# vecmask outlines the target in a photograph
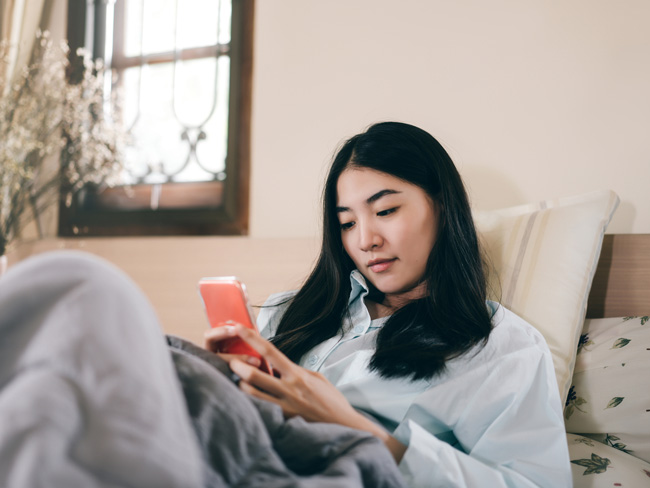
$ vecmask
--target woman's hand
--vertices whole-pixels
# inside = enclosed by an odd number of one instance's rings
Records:
[[[321,374],[304,369],[291,361],[272,344],[256,333],[240,325],[234,325],[232,333],[244,340],[272,364],[276,376],[271,376],[253,367],[238,357],[232,358],[229,362],[231,368],[241,379],[240,388],[251,395],[280,405],[287,417],[299,415],[310,421],[315,421],[345,424],[347,419],[357,413],[340,392]],[[218,334],[221,338],[232,337],[225,334]]]
[[[213,328],[206,330],[204,334],[204,348],[216,354],[227,362],[230,363],[233,359],[237,359],[257,368],[261,367],[261,360],[256,357],[248,355],[219,353],[220,343],[226,340],[238,337],[234,329],[235,322],[232,322],[231,325],[226,325]]]
[[[251,395],[279,405],[288,417],[299,415],[309,421],[334,423],[370,432],[381,439],[391,452],[398,463],[407,448],[379,426],[355,410],[340,391],[321,374],[304,369],[291,361],[272,344],[254,332],[240,325],[233,326],[232,333],[243,339],[272,364],[277,376],[272,376],[265,373],[238,358],[232,358],[229,362],[232,371],[240,377],[240,388]]]

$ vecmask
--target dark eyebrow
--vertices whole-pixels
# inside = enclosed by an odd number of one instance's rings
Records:
[[[400,191],[389,189],[384,189],[374,194],[367,199],[366,202],[369,205],[375,202],[385,196],[388,195],[401,193]],[[345,212],[351,210],[347,207],[336,207],[336,212],[338,213]]]
[[[386,189],[378,192],[370,197],[366,200],[367,204],[371,204],[383,197],[387,195],[394,194],[398,194],[402,192],[390,189]]]

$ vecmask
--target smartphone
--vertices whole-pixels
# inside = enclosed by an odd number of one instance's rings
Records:
[[[209,323],[212,328],[238,323],[258,333],[254,317],[247,295],[245,285],[235,277],[230,276],[226,277],[208,277],[200,279],[198,285],[199,293],[204,305]],[[242,354],[256,357],[261,360],[260,370],[272,374],[272,369],[269,363],[254,349],[240,338],[235,337],[221,342],[219,346],[219,352],[231,354]]]

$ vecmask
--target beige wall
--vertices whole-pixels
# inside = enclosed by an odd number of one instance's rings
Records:
[[[650,233],[650,37],[650,2],[639,0],[612,2],[608,0],[545,1],[491,0],[432,1],[412,0],[258,0],[256,8],[251,235],[256,236],[303,236],[315,233],[319,222],[317,202],[326,165],[337,143],[373,122],[390,118],[410,122],[429,130],[449,149],[468,185],[476,208],[488,209],[608,188],[616,190],[622,201],[609,232]]]
[[[620,233],[650,233],[650,144],[650,28],[650,3],[645,0],[588,0],[562,1],[474,0],[450,1],[440,0],[256,0],[252,133],[252,158],[251,237],[308,237],[317,234],[320,220],[319,199],[326,167],[338,143],[376,121],[391,119],[414,123],[433,133],[451,153],[467,183],[475,208],[490,209],[611,187],[623,201],[608,231]],[[53,0],[53,30],[63,33],[66,0]]]

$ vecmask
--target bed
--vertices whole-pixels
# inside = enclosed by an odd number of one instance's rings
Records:
[[[490,261],[492,288],[495,298],[540,330],[546,339],[552,354],[560,395],[564,402],[564,415],[574,483],[575,487],[648,486],[650,482],[650,357],[650,235],[606,235],[607,227],[619,204],[618,196],[612,190],[597,192],[474,214]]]
[[[650,478],[650,328],[650,235],[605,234],[619,202],[618,196],[609,190],[474,214],[489,262],[492,296],[542,331],[551,350],[561,397],[565,405],[564,413],[575,487],[648,486]],[[100,241],[71,239],[42,244],[14,255],[14,262],[32,254],[58,247],[82,249],[105,257],[126,271],[144,290],[160,313],[166,331],[196,341],[202,336],[205,322],[195,288],[197,279],[206,274],[235,274],[244,279],[256,301],[297,281],[296,276],[309,268],[314,258],[314,244],[312,239],[268,241],[242,238],[227,240],[191,241],[180,239],[137,242],[139,250],[124,252],[125,240]],[[179,253],[192,254],[192,261],[175,259]],[[175,329],[167,324],[182,324]]]
[[[587,318],[598,318],[628,316],[640,316],[647,315],[650,311],[650,234],[606,234],[603,240],[603,244],[588,301]]]
[[[589,296],[586,321],[581,334],[571,390],[565,404],[565,417],[575,487],[650,486],[650,347],[650,234],[617,234],[604,236],[600,257]]]

